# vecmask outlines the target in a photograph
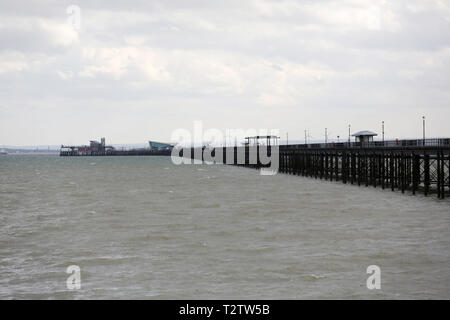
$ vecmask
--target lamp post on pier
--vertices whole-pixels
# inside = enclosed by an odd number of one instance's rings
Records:
[[[422,117],[423,123],[423,146],[425,146],[425,116]]]
[[[351,126],[349,123],[348,128],[349,130],[348,133],[349,131],[348,140],[349,145],[351,141]]]

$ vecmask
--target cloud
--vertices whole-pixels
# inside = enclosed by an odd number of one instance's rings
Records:
[[[62,22],[44,18],[28,17],[19,16],[19,17],[2,16],[0,18],[0,50],[15,50],[25,52],[37,52],[54,54],[62,52],[78,42],[78,32],[64,21]]]
[[[23,54],[16,52],[0,52],[0,74],[5,73],[13,73],[20,72],[29,68],[29,66]]]
[[[27,1],[17,0],[0,2],[0,108],[17,121],[27,105],[42,109],[46,104],[53,110],[32,113],[36,120],[44,124],[57,118],[72,121],[67,115],[89,112],[94,108],[99,115],[110,114],[112,124],[131,109],[139,115],[127,115],[132,123],[139,117],[156,119],[148,134],[165,131],[169,119],[170,125],[180,125],[192,119],[204,119],[217,126],[275,126],[290,131],[290,136],[303,135],[303,125],[322,133],[323,122],[343,123],[352,120],[371,129],[381,117],[397,119],[397,136],[411,136],[415,134],[407,122],[425,112],[429,119],[436,118],[436,135],[449,135],[442,119],[449,116],[450,76],[450,7],[447,1],[379,0],[313,1],[275,0],[223,1],[133,1],[121,2],[101,1],[78,1],[82,18],[79,31],[67,23],[66,4],[59,1]],[[0,125],[16,134],[1,134],[2,139],[34,139],[31,129],[19,131],[2,117]],[[148,139],[134,124],[128,126],[130,140]],[[78,135],[77,129],[88,131],[87,124],[76,123],[64,136]],[[58,136],[47,132],[46,137]]]

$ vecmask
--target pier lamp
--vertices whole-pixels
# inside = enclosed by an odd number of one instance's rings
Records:
[[[351,126],[349,123],[348,128],[349,128],[348,143],[352,142],[351,141]]]
[[[425,116],[422,117],[423,123],[423,145],[425,145]]]

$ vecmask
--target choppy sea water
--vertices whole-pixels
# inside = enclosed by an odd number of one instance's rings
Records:
[[[260,176],[256,170],[220,165],[194,165],[174,166],[169,157],[96,157],[62,158],[55,156],[0,156],[0,299],[293,299],[450,299],[450,202],[406,194],[288,175]],[[68,290],[66,267],[77,264],[81,270],[81,290]],[[381,289],[368,290],[366,285],[368,265],[378,265],[381,270]]]

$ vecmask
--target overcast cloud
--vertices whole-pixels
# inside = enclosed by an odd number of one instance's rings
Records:
[[[105,136],[111,143],[139,143],[149,139],[169,140],[173,130],[180,128],[191,129],[193,120],[202,120],[206,128],[279,128],[283,137],[287,131],[292,139],[302,139],[306,128],[313,139],[322,139],[325,126],[332,136],[346,137],[349,123],[354,131],[366,129],[380,132],[381,120],[386,121],[386,138],[422,137],[421,116],[427,116],[427,136],[450,136],[450,1],[373,1],[358,0],[350,1],[281,1],[259,0],[237,1],[17,1],[1,0],[0,5],[0,145],[16,145],[85,143],[91,139]],[[70,4],[81,8],[81,28],[77,30],[69,24],[66,9]]]

